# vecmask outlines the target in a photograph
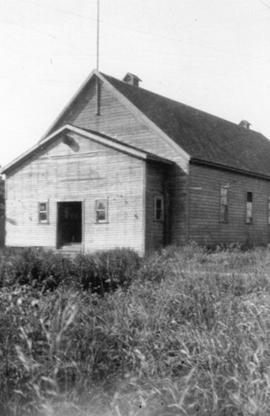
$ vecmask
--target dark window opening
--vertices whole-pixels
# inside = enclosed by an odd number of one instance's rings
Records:
[[[246,197],[246,222],[247,224],[251,224],[253,221],[253,196],[252,192],[247,192]]]
[[[224,223],[228,223],[228,188],[224,186],[222,186],[220,190],[220,222]]]
[[[159,196],[156,196],[154,200],[154,220],[157,221],[163,221],[164,217],[164,202],[163,197]]]

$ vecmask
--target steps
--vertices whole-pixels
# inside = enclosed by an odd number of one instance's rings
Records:
[[[64,255],[62,256],[70,257],[74,257],[78,254],[82,253],[83,252],[83,248],[82,244],[78,243],[70,243],[70,244],[62,246],[62,247],[57,249],[57,253]]]

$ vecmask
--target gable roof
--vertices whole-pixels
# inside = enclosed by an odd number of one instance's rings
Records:
[[[101,75],[119,92],[127,99],[142,113],[156,125],[191,157],[191,162],[201,161],[218,166],[256,174],[263,176],[270,177],[270,142],[266,137],[259,133],[245,128],[231,122],[149,91],[142,88],[131,85],[107,75],[103,74]]]
[[[270,141],[260,133],[247,129],[229,121],[149,91],[140,87],[134,86],[102,73],[94,70],[83,84],[79,90],[65,107],[35,148],[37,148],[53,135],[59,121],[64,118],[72,106],[80,97],[85,88],[97,77],[113,91],[129,109],[143,121],[156,134],[169,143],[183,160],[182,169],[187,172],[188,162],[195,163],[201,163],[217,167],[236,171],[270,179]],[[7,171],[6,166],[1,172]],[[101,136],[100,132],[93,132]],[[109,140],[116,140],[108,136]],[[12,166],[16,161],[7,166]],[[153,149],[152,158],[155,150]]]
[[[109,136],[92,130],[79,128],[75,126],[69,125],[67,124],[51,134],[43,141],[38,143],[30,149],[17,158],[9,164],[4,167],[1,171],[2,174],[6,174],[9,173],[20,166],[27,161],[32,157],[39,151],[43,151],[44,150],[57,139],[60,135],[70,133],[74,133],[108,147],[113,148],[113,149],[139,159],[168,164],[172,164],[172,162],[164,158],[159,157],[154,154],[150,153],[131,145],[125,144],[116,139]]]

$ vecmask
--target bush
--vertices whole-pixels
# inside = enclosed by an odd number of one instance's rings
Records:
[[[87,290],[89,289],[93,292],[96,292],[103,295],[106,292],[114,290],[120,286],[123,287],[127,287],[135,276],[140,264],[140,259],[137,253],[130,249],[119,249],[98,252],[94,254],[84,255],[78,255],[74,261],[74,267],[80,283],[83,288]]]
[[[60,283],[68,280],[73,273],[73,265],[71,260],[62,256],[62,255],[36,248],[25,248],[21,249],[7,249],[2,256],[0,267],[0,278],[2,287],[16,284],[25,285],[30,285],[45,290],[56,288]]]
[[[2,287],[17,285],[29,285],[44,290],[53,290],[61,284],[71,285],[102,294],[106,292],[114,290],[120,286],[127,287],[134,277],[140,265],[140,259],[137,253],[130,249],[115,249],[106,251],[102,251],[92,254],[79,254],[72,260],[52,251],[47,251],[37,248],[24,248],[22,249],[7,249],[3,251],[0,257],[0,283]]]

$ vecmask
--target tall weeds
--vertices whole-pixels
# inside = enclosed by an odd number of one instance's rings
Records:
[[[79,285],[60,285],[54,290],[41,291],[39,287],[7,285],[0,293],[0,400],[1,406],[0,413],[8,416],[41,415],[76,415],[155,416],[162,415],[265,416],[270,413],[270,277],[270,256],[267,250],[260,249],[242,253],[239,249],[209,252],[194,245],[181,249],[171,248],[144,260],[136,274],[132,269],[132,278],[123,289],[119,286],[101,296],[88,290],[82,290]],[[114,278],[119,279],[115,271]]]

